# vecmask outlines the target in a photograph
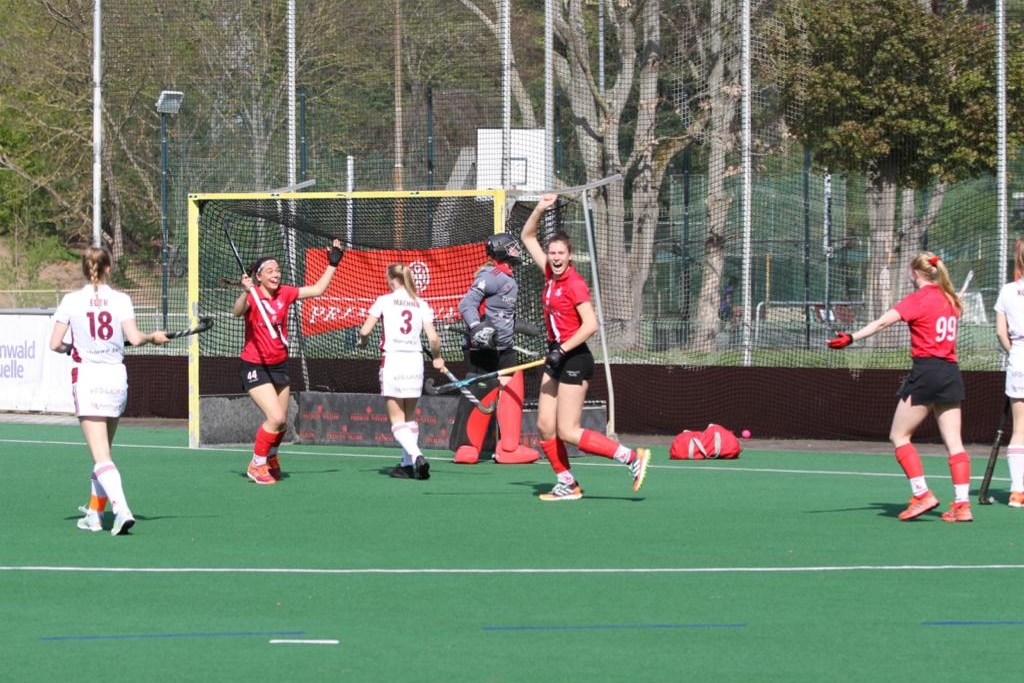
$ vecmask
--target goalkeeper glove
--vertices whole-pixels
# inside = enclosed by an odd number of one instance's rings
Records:
[[[854,341],[851,335],[843,331],[835,331],[835,337],[827,342],[830,348],[837,350],[842,349],[849,345]]]
[[[488,323],[479,323],[472,327],[469,332],[471,349],[491,349],[496,348],[496,329]]]

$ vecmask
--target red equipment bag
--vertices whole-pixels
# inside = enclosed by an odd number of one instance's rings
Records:
[[[685,430],[676,436],[670,447],[669,455],[670,459],[737,459],[742,450],[739,440],[733,432],[719,425],[712,423],[702,432],[690,430]]]

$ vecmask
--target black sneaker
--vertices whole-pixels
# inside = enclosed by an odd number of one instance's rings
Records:
[[[430,472],[429,474],[430,465],[426,458],[421,455],[416,458],[414,462],[415,477],[420,480],[426,480],[430,478]]]
[[[406,479],[414,479],[415,477],[414,467],[410,465],[405,466],[397,465],[390,471],[389,476],[393,478]]]

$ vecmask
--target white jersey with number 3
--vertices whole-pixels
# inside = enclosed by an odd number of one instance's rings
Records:
[[[382,341],[379,348],[386,353],[393,352],[407,352],[422,353],[421,338],[424,323],[432,323],[434,314],[430,306],[422,298],[412,298],[404,288],[399,288],[388,294],[378,297],[369,310],[369,315],[379,318],[383,327]]]
[[[130,296],[105,284],[95,288],[90,284],[79,290],[66,294],[57,309],[54,321],[69,324],[76,361],[84,363],[119,364],[123,362],[125,342],[122,329],[123,321],[136,318]]]

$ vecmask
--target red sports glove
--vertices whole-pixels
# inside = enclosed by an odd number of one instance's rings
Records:
[[[834,338],[827,341],[830,348],[837,350],[842,349],[849,345],[854,341],[851,335],[843,331],[837,331]]]

